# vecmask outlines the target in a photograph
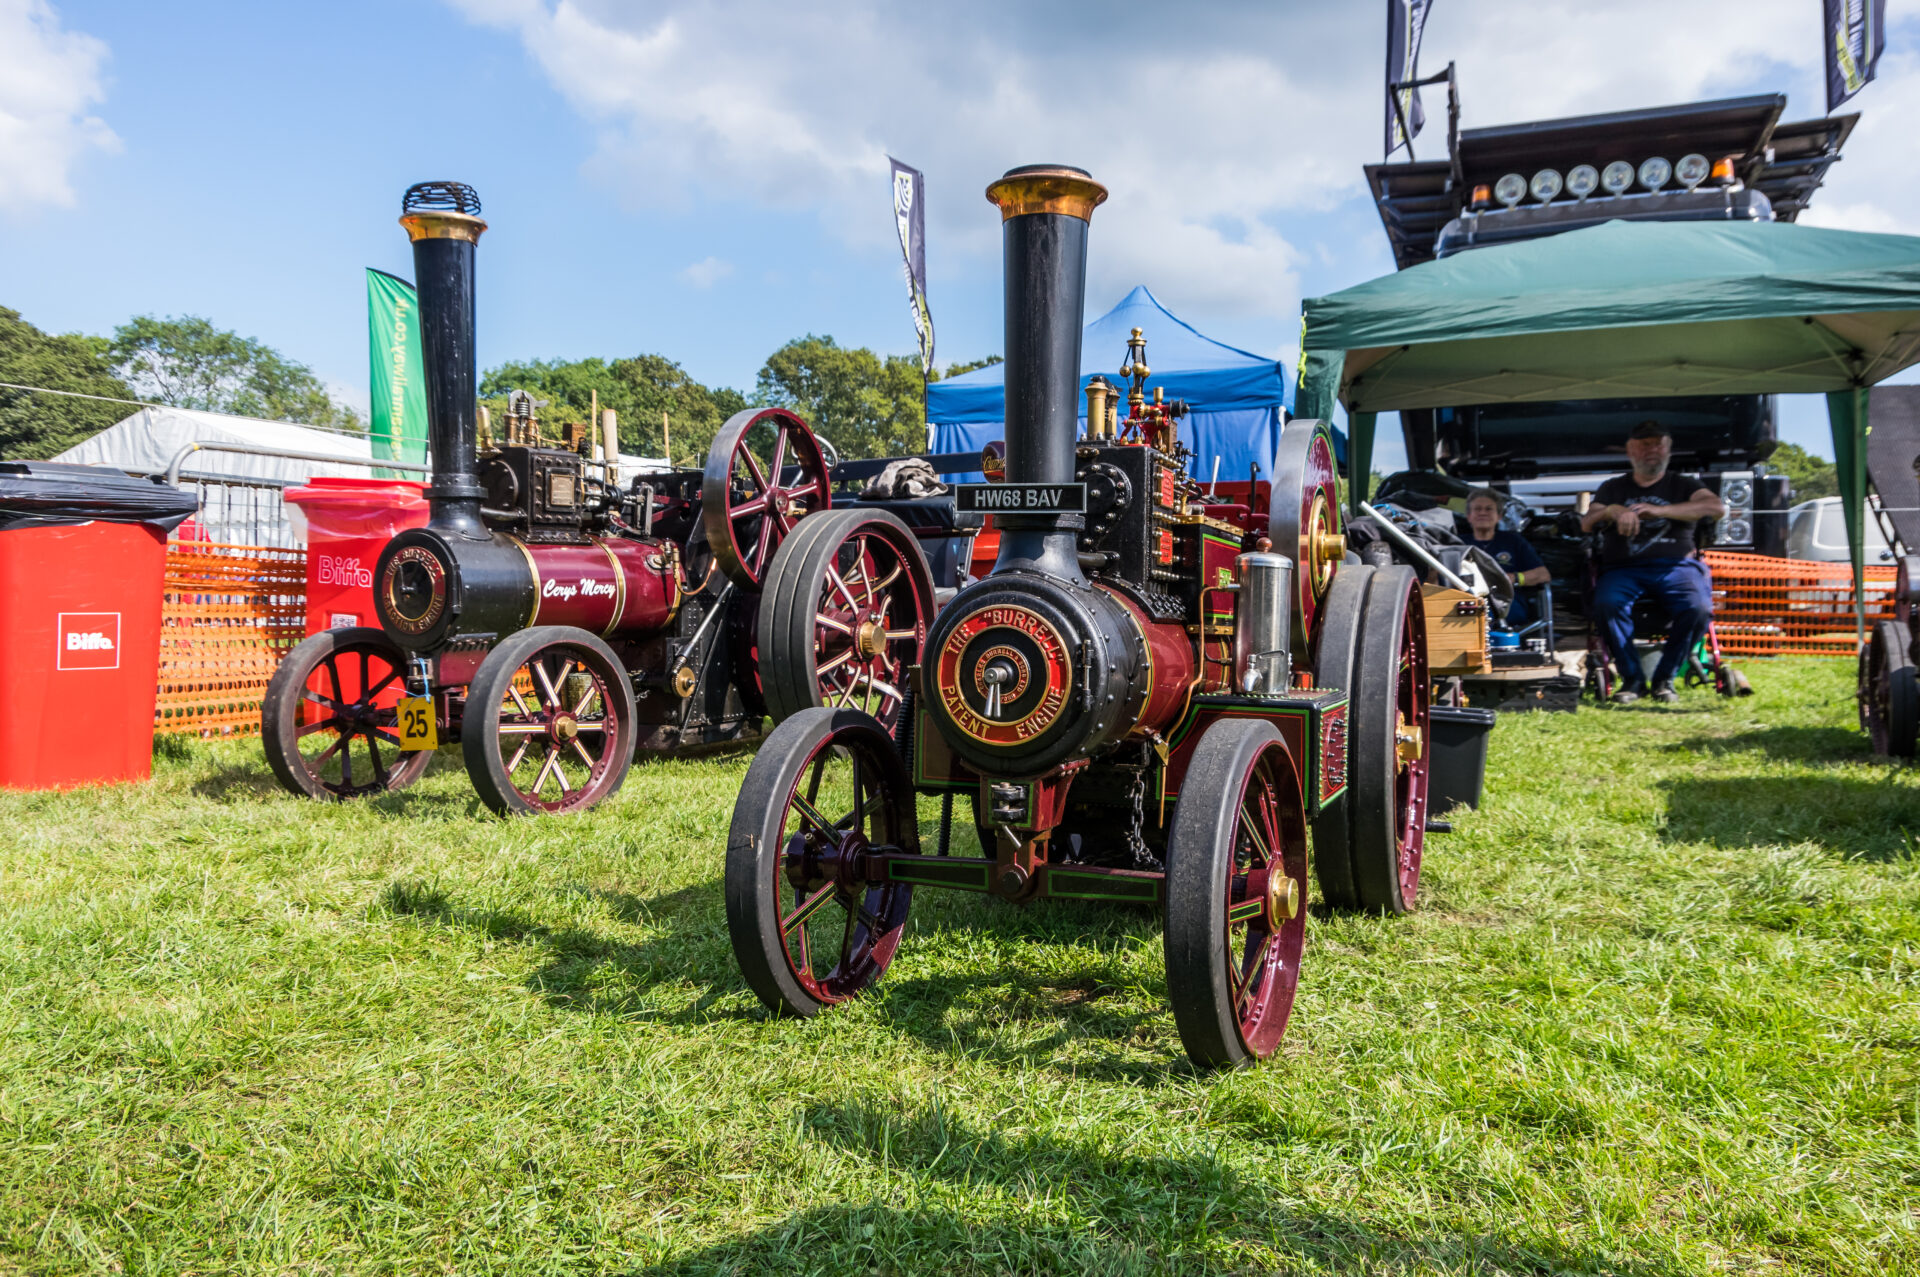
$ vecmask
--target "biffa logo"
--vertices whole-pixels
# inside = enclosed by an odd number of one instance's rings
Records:
[[[355,587],[370,589],[373,584],[373,575],[370,569],[361,567],[359,559],[322,555],[318,557],[317,574],[319,584]]]
[[[110,613],[59,613],[57,619],[57,670],[106,670],[120,668],[121,613]]]

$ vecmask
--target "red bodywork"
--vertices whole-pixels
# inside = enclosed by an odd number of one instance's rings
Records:
[[[588,544],[523,544],[535,579],[535,603],[525,625],[569,625],[603,637],[638,637],[659,632],[669,626],[681,602],[676,553],[662,542],[609,537],[592,539]]]

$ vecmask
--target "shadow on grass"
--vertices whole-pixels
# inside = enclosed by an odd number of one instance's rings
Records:
[[[1044,971],[1029,969],[1012,956],[964,974],[884,979],[862,999],[892,1029],[946,1054],[1011,1065],[1048,1067],[1047,1058],[1071,1044],[1080,1048],[1074,1059],[1053,1066],[1072,1073],[1155,1086],[1189,1072],[1177,1038],[1166,1030],[1163,988],[1147,990],[1154,1005],[1142,1009],[1137,996],[1125,996],[1120,950],[1159,938],[1158,916],[1124,907],[1068,902],[1021,908],[967,896],[922,893],[905,946],[932,944],[995,954],[1035,944],[1061,946],[1071,965],[1063,972],[1057,957]],[[727,933],[721,883],[716,879],[650,898],[586,888],[618,920],[650,929],[646,939],[635,944],[582,928],[554,928],[518,911],[463,907],[435,887],[402,881],[388,886],[376,906],[395,916],[467,930],[492,940],[538,944],[547,957],[526,986],[557,1008],[682,1024],[722,1019],[760,1019],[768,1015],[746,992]],[[666,984],[693,988],[693,1002],[664,1011],[650,993]]]
[[[1770,759],[1817,765],[1843,763],[1881,762],[1890,766],[1906,766],[1901,761],[1874,756],[1865,733],[1845,728],[1776,725],[1723,736],[1700,736],[1676,742],[1672,748],[1716,758],[1751,752],[1760,752]]]
[[[1719,779],[1681,779],[1661,782],[1668,795],[1668,818],[1662,835],[1668,842],[1698,842],[1720,847],[1758,847],[1811,843],[1844,859],[1887,861],[1909,859],[1914,853],[1914,839],[1920,827],[1920,790],[1892,771],[1879,780],[1821,776],[1794,778],[1772,776]]]
[[[807,1109],[802,1122],[811,1137],[870,1166],[865,1181],[877,1186],[902,1174],[973,1194],[983,1188],[1004,1193],[1018,1204],[997,1223],[937,1209],[911,1210],[876,1204],[819,1206],[649,1270],[678,1277],[725,1273],[922,1272],[1245,1273],[1299,1268],[1376,1273],[1474,1271],[1631,1274],[1635,1277],[1661,1277],[1682,1269],[1572,1251],[1549,1239],[1404,1234],[1339,1212],[1295,1209],[1210,1154],[1144,1155],[1082,1147],[1045,1135],[1010,1136],[959,1121],[938,1107],[906,1112],[898,1102],[856,1101]]]
[[[378,905],[396,916],[465,929],[488,938],[516,943],[535,942],[547,952],[547,962],[527,979],[526,986],[556,1008],[681,1024],[706,1022],[716,1018],[751,1018],[750,1011],[717,1009],[714,1004],[742,989],[727,939],[718,880],[645,899],[626,893],[586,889],[620,921],[654,928],[646,940],[633,944],[581,928],[553,928],[516,911],[460,907],[437,889],[414,883],[394,883],[383,894]],[[690,985],[698,992],[693,1004],[665,1013],[647,995],[666,984]]]

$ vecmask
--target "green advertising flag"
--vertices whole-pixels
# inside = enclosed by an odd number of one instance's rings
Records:
[[[370,267],[366,272],[370,346],[372,447],[374,458],[424,463],[428,434],[425,389],[416,294],[411,284]]]

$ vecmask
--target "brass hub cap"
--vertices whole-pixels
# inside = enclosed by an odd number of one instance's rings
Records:
[[[1396,730],[1396,758],[1399,765],[1404,767],[1421,758],[1423,753],[1423,744],[1422,735],[1416,727],[1402,719]]]
[[[549,733],[556,743],[564,744],[578,737],[579,730],[576,720],[568,713],[555,716],[549,728]]]
[[[854,647],[861,657],[868,659],[876,658],[885,652],[887,642],[885,628],[881,623],[871,620],[859,622],[855,630]]]
[[[1269,876],[1267,896],[1267,911],[1269,927],[1277,930],[1285,922],[1295,917],[1299,911],[1301,900],[1300,884],[1297,880],[1282,873],[1275,873]]]

